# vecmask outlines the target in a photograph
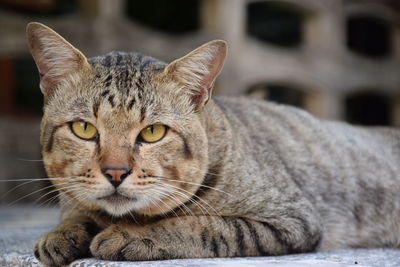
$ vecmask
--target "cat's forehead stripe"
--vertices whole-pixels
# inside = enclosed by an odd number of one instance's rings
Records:
[[[113,76],[111,75],[113,74],[109,74],[105,80],[104,83],[105,87],[109,87],[111,85]]]
[[[115,95],[110,95],[107,100],[108,100],[108,101],[112,107],[115,107],[114,96]]]
[[[143,122],[144,118],[145,120],[146,114],[146,106],[144,105],[143,104],[140,110],[140,122]]]
[[[102,97],[104,97],[111,92],[109,91],[111,90],[106,89],[108,90],[103,91],[101,94]]]
[[[127,107],[128,110],[131,110],[132,109],[134,104],[135,104],[135,98],[132,98],[129,102],[128,106]]]
[[[98,116],[98,112],[100,104],[100,101],[94,101],[93,106],[93,114],[96,119]]]

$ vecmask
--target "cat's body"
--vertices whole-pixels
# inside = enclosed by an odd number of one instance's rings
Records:
[[[398,193],[400,189],[400,133],[399,129],[356,127],[344,123],[320,120],[303,111],[296,108],[240,98],[217,98],[216,104],[220,106],[234,131],[233,155],[228,158],[240,157],[230,167],[235,175],[228,183],[236,183],[235,187],[249,183],[248,190],[236,195],[238,199],[244,198],[241,203],[252,202],[255,198],[267,208],[273,198],[284,208],[285,199],[293,194],[286,182],[301,190],[301,195],[311,203],[321,225],[322,237],[319,249],[333,249],[355,247],[398,247],[400,243],[400,197]],[[277,184],[284,187],[281,192],[277,190],[277,186],[269,186],[272,177],[281,177]],[[248,167],[241,173],[237,169],[239,165]],[[271,206],[271,211],[264,215],[273,214],[276,208]],[[300,207],[298,212],[307,212]]]
[[[343,123],[322,121],[297,108],[241,98],[210,98],[212,86],[225,57],[225,44],[220,41],[210,42],[182,58],[169,64],[138,54],[115,52],[89,60],[54,32],[41,24],[30,24],[28,31],[30,47],[42,77],[41,87],[46,99],[42,128],[43,157],[49,177],[66,177],[52,181],[60,191],[60,202],[64,210],[60,225],[40,238],[35,247],[35,255],[47,265],[60,265],[90,254],[103,259],[116,260],[137,260],[191,257],[217,257],[273,255],[328,249],[356,247],[398,247],[400,243],[400,198],[397,193],[400,186],[400,133],[397,129],[353,127]]]

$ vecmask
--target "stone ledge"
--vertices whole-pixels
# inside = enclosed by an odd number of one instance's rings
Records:
[[[289,267],[314,267],[318,266],[331,267],[346,267],[350,266],[367,267],[389,267],[400,266],[400,250],[388,249],[358,249],[356,250],[343,250],[303,254],[296,254],[284,256],[268,257],[222,258],[208,259],[182,259],[178,260],[129,262],[112,262],[93,259],[84,259],[73,262],[70,266],[75,267],[128,267],[161,266],[190,266],[194,267],[207,266],[241,266],[263,266],[270,267],[274,266]],[[0,206],[0,266],[25,266],[27,267],[42,266],[34,257],[32,253],[32,247],[35,240],[43,233],[55,226],[59,216],[59,211],[55,208],[41,208],[30,206],[26,206],[4,207]]]

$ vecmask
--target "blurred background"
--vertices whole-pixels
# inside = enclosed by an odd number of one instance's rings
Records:
[[[138,51],[168,61],[181,56],[205,42],[216,38],[227,40],[229,47],[228,59],[216,85],[215,94],[246,95],[301,107],[321,118],[342,120],[362,125],[400,126],[400,0],[276,0],[272,1],[236,0],[112,0],[0,0],[0,179],[34,178],[45,177],[41,161],[39,139],[39,124],[41,115],[42,97],[39,88],[39,77],[34,63],[28,51],[25,38],[26,23],[33,21],[41,22],[53,28],[89,57],[114,50]],[[4,194],[19,183],[0,183],[0,203],[50,202],[52,194],[39,198],[52,189],[44,182],[28,183]]]

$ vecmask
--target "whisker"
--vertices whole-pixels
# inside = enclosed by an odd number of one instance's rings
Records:
[[[82,202],[86,202],[89,198],[88,199],[87,189],[83,188],[83,190],[79,186],[77,187],[71,189],[73,190],[66,189],[70,191],[68,192],[73,192],[78,190],[75,189],[79,189],[79,193],[78,191],[76,195],[75,193],[74,196],[78,201]]]
[[[67,181],[63,183],[59,183],[58,186],[60,186],[60,188],[55,188],[55,189],[50,191],[43,195],[34,202],[36,203],[40,201],[40,200],[48,195],[53,193],[64,189],[65,188],[71,187],[72,186],[76,186],[76,184],[68,185],[71,181]],[[64,187],[61,187],[62,185]]]
[[[73,206],[69,208],[72,210],[73,210],[77,208],[80,204],[81,203],[87,201],[88,197],[84,194],[74,194],[74,198],[69,198],[67,204],[64,205],[64,207],[68,205],[69,206]]]
[[[71,185],[60,189],[59,191],[63,193],[68,193],[72,192],[72,193],[77,189],[81,191],[87,192],[87,189],[83,187],[81,186],[83,185],[77,184],[73,184]]]
[[[233,197],[233,195],[229,193],[214,187],[209,186],[201,184],[191,182],[180,180],[170,178],[161,176],[148,176],[149,178],[153,178],[166,180],[175,182],[184,183],[192,185],[196,185],[197,186],[206,188],[214,190],[218,192],[226,194]]]
[[[56,195],[51,197],[51,198],[48,199],[41,203],[40,203],[38,207],[48,207],[49,205],[54,204],[53,201],[55,201],[59,196],[59,192],[55,191],[57,192],[52,192],[57,194]]]
[[[177,204],[179,209],[186,215],[194,215],[192,211],[186,206],[184,202],[183,202],[179,199],[174,199],[172,195],[162,191],[162,190],[166,188],[161,187],[155,188],[152,189],[158,189],[160,190],[159,193],[166,197],[170,199],[176,204]],[[183,209],[184,207],[185,209],[185,210]]]
[[[50,198],[39,204],[39,207],[44,207],[44,206],[48,207],[50,204],[54,204],[53,201],[55,201],[59,196],[60,195],[58,190],[53,190],[50,192],[48,193],[55,193],[55,195]]]
[[[190,202],[199,207],[199,208],[202,212],[204,216],[205,215],[202,207],[197,205],[196,201],[192,201],[194,200],[188,195],[183,192],[182,192],[175,190],[180,188],[171,185],[158,182],[157,184],[162,185],[160,186],[162,189],[166,189],[165,187],[166,185],[170,187],[173,190],[172,193],[180,194],[179,195],[184,197],[184,198],[189,200]],[[190,215],[194,215],[191,209],[184,203],[180,200],[179,201],[184,207],[186,209],[189,211]]]
[[[191,196],[186,194],[183,192],[178,191],[180,190],[176,190],[181,188],[176,187],[175,189],[174,187],[174,192],[184,196],[189,199],[190,202],[199,208],[203,215],[206,215],[206,212],[209,215],[211,215],[209,211],[202,205],[191,197]],[[170,185],[169,185],[167,186],[172,186]]]
[[[169,212],[165,212],[165,210],[156,202],[158,201],[155,201],[154,195],[149,195],[149,198],[150,202],[159,208],[161,212],[163,217],[166,218],[168,213]],[[146,191],[146,193],[148,192],[150,191]],[[158,200],[157,198],[156,200]]]
[[[217,216],[221,216],[220,213],[207,202],[198,196],[193,194],[190,192],[186,190],[169,184],[164,184],[166,185],[185,192],[188,194],[190,194],[186,197],[193,196],[189,198],[193,201],[192,203],[199,207],[202,212],[203,213],[204,213],[203,208],[208,214],[208,215],[212,216],[213,214],[210,213],[207,208],[206,208],[201,204],[199,202],[192,198],[193,197],[197,198],[198,200],[202,202],[215,212]]]
[[[128,212],[129,214],[136,224],[141,225],[136,219],[132,212],[129,210]]]
[[[75,209],[79,204],[79,202],[83,202],[87,199],[89,198],[85,197],[82,197],[82,195],[74,194],[74,192],[76,189],[85,190],[87,189],[81,189],[83,188],[78,185],[77,184],[74,188],[65,190],[66,191],[59,191],[61,196],[61,194],[64,194],[65,196],[65,193],[71,193],[73,194],[73,198],[66,196],[67,200],[66,202],[60,203],[63,206],[68,206],[72,204],[74,206],[70,209]],[[76,200],[75,202],[74,204],[74,200]],[[86,195],[85,193],[84,196]]]
[[[34,181],[27,181],[23,183],[15,186],[6,192],[2,195],[1,200],[2,200],[10,193],[16,190],[16,189],[21,187],[29,183],[31,183]]]
[[[159,194],[162,196],[168,197],[169,195],[155,188],[151,188],[147,190],[150,192],[151,192]],[[167,206],[169,211],[171,211],[176,215],[174,216],[179,217],[176,213],[172,208],[171,206],[170,206],[160,198],[157,199],[162,202],[165,206]]]
[[[159,204],[154,200],[154,196],[150,196],[152,197],[149,197],[150,202],[154,205],[156,206],[161,210],[163,218],[164,217],[166,217],[166,214]]]
[[[43,162],[43,160],[41,159],[37,159],[39,160],[35,159],[31,159],[19,158],[15,158],[20,161],[35,162]]]
[[[59,189],[53,190],[52,193],[57,192],[57,195],[54,196],[50,199],[50,202],[48,202],[49,200],[46,200],[43,204],[43,205],[47,202],[49,203],[46,204],[49,204],[57,198],[63,193],[67,193],[70,192],[74,193],[75,189],[79,189],[78,188],[82,190],[82,189],[79,185],[75,184],[71,185],[65,186]],[[69,198],[67,198],[67,202],[60,204],[67,205],[68,205],[72,203],[73,201],[73,199]],[[78,203],[75,203],[73,209],[78,206]],[[75,195],[74,196],[75,198]]]
[[[41,188],[32,192],[21,197],[16,200],[11,202],[11,203],[8,204],[8,206],[11,206],[21,200],[27,198],[27,197],[40,192],[45,190],[49,188],[54,186],[55,185],[51,185],[47,186],[43,188]]]
[[[56,185],[51,184],[51,185],[41,188],[30,193],[23,196],[16,200],[11,202],[11,203],[7,204],[10,206],[23,199],[27,198],[27,197],[43,191],[55,186]],[[68,180],[61,183],[62,185],[70,182],[74,182],[70,180]]]
[[[80,175],[74,175],[76,176],[59,177],[40,178],[22,179],[11,179],[1,180],[0,178],[0,182],[18,182],[33,181],[31,182],[38,181],[54,181],[66,179],[81,177]]]

